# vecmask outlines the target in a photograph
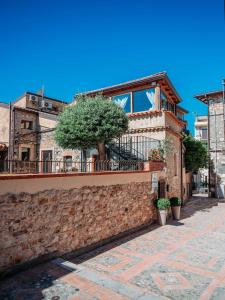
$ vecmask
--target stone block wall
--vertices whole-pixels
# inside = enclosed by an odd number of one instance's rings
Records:
[[[209,132],[210,152],[211,165],[210,176],[211,177],[210,181],[211,191],[212,195],[216,195],[220,198],[225,198],[225,132],[224,111],[224,107],[222,93],[220,94],[222,95],[214,96],[212,101],[209,101],[209,124],[210,128]],[[216,187],[217,184],[217,189]]]
[[[55,255],[61,255],[93,244],[139,226],[153,222],[156,218],[156,212],[153,204],[154,196],[151,191],[150,182],[145,180],[142,182],[134,182],[109,185],[93,185],[69,189],[52,189],[30,193],[26,192],[14,194],[8,193],[0,195],[0,209],[1,213],[0,224],[1,231],[0,236],[0,270],[1,272],[16,265],[26,262],[43,255],[55,253]],[[123,176],[129,177],[129,173]],[[102,177],[98,176],[100,182]],[[29,179],[30,184],[33,179]]]

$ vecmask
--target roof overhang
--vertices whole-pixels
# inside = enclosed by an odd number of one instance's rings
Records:
[[[194,98],[195,98],[206,104],[208,104],[208,100],[213,100],[213,97],[215,97],[223,94],[223,91],[221,90],[217,90],[219,91],[214,91],[202,94],[195,95]]]
[[[112,94],[117,93],[115,92],[121,93],[125,92],[129,89],[135,89],[140,87],[140,88],[149,84],[159,83],[159,82],[166,86],[174,95],[176,99],[176,102],[181,102],[182,100],[176,90],[169,78],[166,72],[161,72],[149,76],[140,78],[135,80],[133,80],[103,88],[89,91],[84,93],[80,93],[79,95],[86,95],[93,96],[99,93],[101,93],[106,96],[110,96]],[[77,96],[76,94],[74,98]]]

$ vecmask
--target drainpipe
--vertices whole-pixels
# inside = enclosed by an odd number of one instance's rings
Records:
[[[180,182],[181,186],[181,195],[182,205],[183,203],[183,139],[182,137],[180,145],[181,157],[181,163],[180,161],[181,169],[181,184]]]
[[[209,99],[206,99],[208,107],[208,138],[207,136],[208,142],[208,197],[211,197],[211,166],[210,149],[210,114],[209,103]]]

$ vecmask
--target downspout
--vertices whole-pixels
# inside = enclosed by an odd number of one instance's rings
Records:
[[[210,150],[210,114],[209,103],[209,99],[206,99],[208,107],[208,138],[207,136],[208,142],[208,197],[211,197],[211,167]]]
[[[181,184],[180,182],[181,186],[181,195],[182,205],[184,204],[183,195],[183,138],[181,138],[180,148],[181,154],[181,160],[180,164],[181,166]]]

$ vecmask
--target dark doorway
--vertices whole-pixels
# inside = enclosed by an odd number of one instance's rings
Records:
[[[158,183],[158,198],[165,198],[166,196],[166,185],[165,180],[160,180]]]
[[[6,171],[8,167],[7,154],[7,150],[0,150],[0,172]]]
[[[45,173],[51,173],[52,171],[52,150],[43,150],[42,153],[42,172]]]
[[[24,161],[29,161],[30,159],[30,148],[22,147],[21,152],[21,160]]]

